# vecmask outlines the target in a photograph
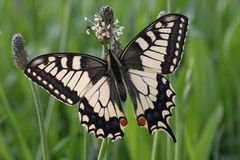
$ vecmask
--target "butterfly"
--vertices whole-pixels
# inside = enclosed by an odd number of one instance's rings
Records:
[[[69,105],[73,105],[79,103],[78,111],[81,124],[85,127],[88,132],[92,132],[97,138],[109,138],[113,141],[124,136],[124,129],[128,122],[123,109],[123,104],[126,100],[128,92],[130,96],[138,125],[146,128],[151,134],[158,130],[163,130],[176,142],[174,134],[169,125],[168,121],[172,114],[172,110],[175,106],[175,92],[170,83],[163,75],[173,73],[177,68],[182,58],[188,24],[188,19],[186,16],[172,13],[164,15],[153,22],[140,32],[127,46],[121,53],[114,53],[109,49],[105,59],[101,59],[96,57],[81,53],[61,52],[63,53],[52,53],[38,56],[28,63],[24,71],[25,75],[33,81],[42,87],[59,100]]]

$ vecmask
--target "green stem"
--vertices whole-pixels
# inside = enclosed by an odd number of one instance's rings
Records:
[[[168,136],[167,141],[167,160],[170,160],[171,158],[171,151],[170,138]]]
[[[156,158],[157,152],[157,147],[158,137],[158,133],[157,131],[154,135],[153,140],[153,144],[151,156],[151,160],[154,160],[158,158]]]
[[[103,45],[102,44],[102,49],[101,58],[103,59],[105,55],[105,54],[107,51],[105,46]]]
[[[183,136],[180,136],[181,131],[180,124],[181,126],[180,122],[181,123],[179,119],[179,112],[177,109],[176,114],[175,123],[176,133],[176,137],[180,138]],[[179,140],[178,143],[175,144],[175,150],[174,159],[176,160],[180,159],[180,151],[179,153],[180,150],[181,140]]]
[[[60,51],[62,51],[66,49],[66,44],[68,43],[66,43],[68,35],[68,30],[70,21],[70,17],[72,8],[72,0],[70,0],[66,2],[65,14],[64,17],[63,28],[61,34],[62,32],[61,36],[60,47]]]
[[[86,160],[87,158],[87,133],[84,129],[83,141],[84,145],[83,143],[83,160]]]
[[[169,0],[167,0],[167,13],[170,13],[171,3],[171,1]]]
[[[50,96],[47,109],[46,116],[44,121],[45,131],[46,135],[48,132],[48,130],[51,118],[53,112],[54,102],[55,102],[54,98]],[[42,158],[41,151],[41,142],[38,147],[37,155],[36,156],[36,160],[40,160]]]
[[[49,158],[47,143],[47,141],[45,129],[43,118],[42,112],[40,104],[40,99],[37,93],[37,91],[35,87],[31,81],[30,84],[32,91],[35,103],[35,104],[37,115],[39,125],[41,141],[42,149],[43,158],[44,160],[48,160]]]
[[[106,155],[108,143],[108,139],[103,139],[101,145],[98,156],[97,160],[103,160],[105,155]]]

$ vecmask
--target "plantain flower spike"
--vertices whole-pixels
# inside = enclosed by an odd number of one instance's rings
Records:
[[[14,35],[12,39],[12,48],[13,56],[15,63],[16,67],[22,70],[25,68],[29,61],[29,55],[28,57],[27,51],[25,47],[23,38],[21,34],[19,33],[18,33]]]
[[[119,22],[117,18],[115,21],[114,17],[114,13],[111,7],[109,6],[105,6],[100,9],[99,13],[95,15],[94,22],[91,21],[87,18],[85,16],[85,20],[87,20],[91,22],[93,25],[93,26],[89,28],[94,31],[97,38],[102,44],[109,44],[110,41],[113,40],[113,36],[114,38],[114,40],[122,34],[123,34],[122,30],[125,28],[118,25]],[[87,32],[88,34],[88,31]]]

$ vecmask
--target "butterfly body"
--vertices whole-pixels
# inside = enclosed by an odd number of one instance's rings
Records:
[[[92,132],[97,138],[109,138],[113,141],[124,136],[123,129],[127,126],[127,120],[123,108],[123,103],[126,99],[128,93],[131,99],[138,125],[146,128],[150,134],[158,130],[164,130],[174,141],[177,141],[169,125],[168,121],[172,114],[172,110],[175,106],[175,93],[169,81],[162,75],[171,73],[176,70],[181,60],[187,31],[188,22],[188,18],[179,14],[168,14],[157,19],[139,33],[127,46],[122,53],[116,54],[109,50],[105,60],[92,56],[80,53],[53,53],[39,56],[33,59],[27,66],[24,71],[27,77],[45,89],[59,100],[69,105],[73,105],[79,102],[79,115],[81,124],[85,127],[88,132]]]
[[[122,101],[126,101],[126,95],[127,97],[126,89],[123,77],[125,70],[126,70],[119,60],[116,54],[114,53],[110,50],[109,49],[107,56],[107,62],[109,67],[108,68],[109,72],[113,73],[114,79],[115,79],[119,94]]]

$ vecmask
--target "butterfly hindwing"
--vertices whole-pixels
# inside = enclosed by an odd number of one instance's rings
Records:
[[[168,80],[163,76],[159,74],[155,73],[148,73],[144,71],[135,70],[130,68],[125,75],[125,81],[128,88],[129,92],[133,105],[137,120],[138,124],[147,128],[150,134],[151,134],[157,130],[162,130],[167,132],[171,136],[174,141],[176,141],[175,137],[169,125],[168,120],[171,117],[172,113],[171,109],[176,106],[174,101],[175,97],[175,93],[170,84]]]
[[[168,74],[174,72],[178,66],[179,62],[181,61],[187,30],[188,22],[188,18],[182,15],[178,14],[168,14],[161,17],[152,23],[142,31],[133,39],[119,56],[119,57],[124,67],[151,72],[155,72],[163,74]]]
[[[123,137],[124,133],[123,132],[123,128],[127,125],[127,120],[125,117],[119,95],[117,91],[115,83],[112,77],[108,75],[106,75],[99,80],[84,96],[80,102],[79,111],[79,115],[81,122],[81,124],[85,127],[88,132],[92,132],[96,137],[100,138],[104,138],[109,137],[113,141],[119,138]]]
[[[94,57],[82,54],[66,53],[51,53],[53,54],[42,55],[32,60],[27,66],[24,71],[27,76],[34,82],[41,86],[58,99],[70,105],[76,104],[87,90],[95,83],[105,74],[107,70],[105,61]]]

